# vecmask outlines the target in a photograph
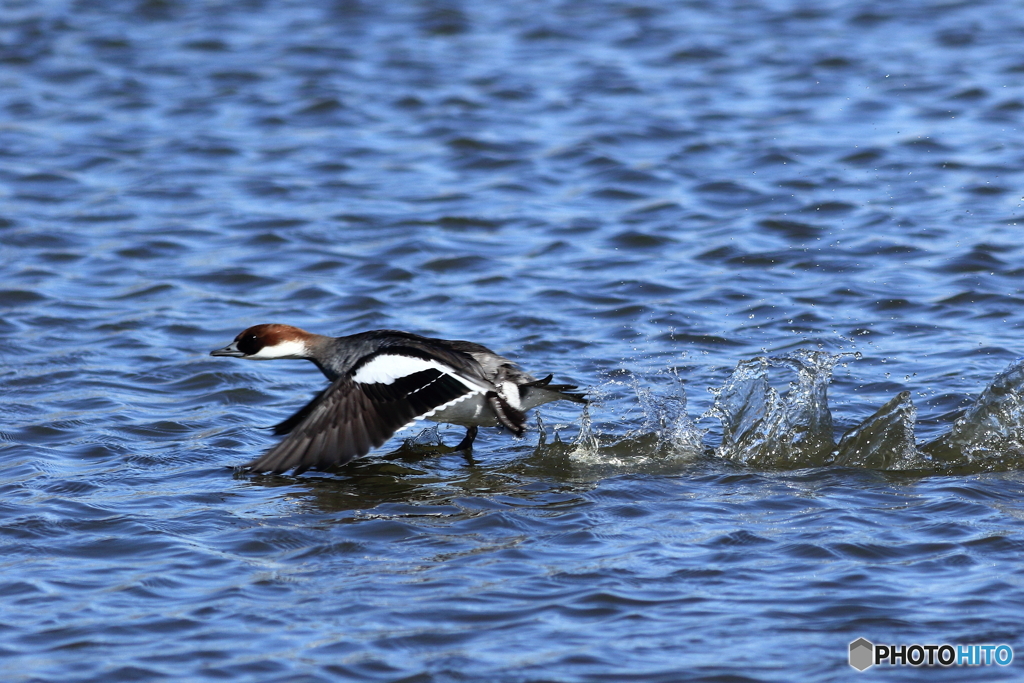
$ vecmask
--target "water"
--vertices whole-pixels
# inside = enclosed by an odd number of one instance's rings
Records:
[[[1021,412],[1022,248],[1024,8],[1019,2],[460,3],[127,0],[101,3],[3,0],[0,4],[0,597],[0,670],[4,681],[834,681],[860,676],[846,664],[847,643],[1009,643],[1024,657]],[[484,429],[470,462],[457,453],[426,455],[426,444],[459,440],[460,430],[429,431],[335,473],[254,477],[233,470],[273,442],[267,430],[323,386],[315,367],[295,362],[258,364],[208,357],[243,327],[279,321],[334,335],[381,327],[484,342],[535,372],[589,388],[592,406],[546,405],[524,440]],[[867,671],[890,680],[1018,680],[1019,662],[1005,668]]]

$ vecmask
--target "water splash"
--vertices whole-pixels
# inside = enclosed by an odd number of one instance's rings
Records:
[[[817,351],[800,350],[781,357],[760,357],[741,362],[723,387],[716,391],[716,399],[708,413],[719,418],[723,425],[723,440],[715,452],[719,457],[752,466],[776,468],[792,468],[824,465],[834,447],[832,417],[827,398],[827,389],[834,367],[844,356]],[[797,372],[797,379],[783,398],[768,382],[768,372],[770,367],[783,367]]]
[[[836,466],[891,470],[919,469],[923,464],[917,450],[914,429],[916,418],[916,410],[909,391],[902,391],[859,425],[843,435],[832,459],[832,464]]]
[[[897,471],[984,471],[1024,467],[1024,359],[1019,359],[996,377],[946,434],[920,447],[915,438],[916,410],[909,392],[903,391],[856,427],[846,432],[835,446],[827,390],[835,365],[848,354],[833,355],[823,352],[799,351],[779,357],[759,357],[741,362],[721,389],[715,390],[716,399],[708,414],[718,417],[723,425],[722,441],[715,451],[719,457],[750,466],[765,468],[792,468],[828,465]],[[774,368],[788,368],[798,375],[783,397],[769,384],[769,371]]]
[[[915,434],[917,411],[909,391],[901,392],[852,429],[843,434],[836,444],[828,391],[836,365],[850,358],[859,359],[861,354],[831,354],[820,351],[800,350],[778,357],[763,356],[741,361],[721,388],[713,390],[716,401],[703,417],[716,416],[723,425],[721,443],[712,451],[705,443],[706,432],[689,417],[683,381],[673,371],[627,381],[611,380],[591,392],[594,401],[583,410],[577,436],[569,443],[560,442],[558,429],[570,425],[554,425],[554,442],[548,443],[548,432],[538,415],[538,462],[551,463],[558,460],[567,474],[587,476],[626,468],[632,471],[663,471],[712,452],[718,457],[753,468],[780,469],[832,466],[921,473],[983,471],[1024,467],[1024,359],[1018,360],[997,376],[949,431],[930,443],[918,446]],[[613,416],[612,422],[594,422],[612,396],[622,399],[623,388],[632,392],[641,415]],[[796,375],[783,395],[769,381],[777,370]],[[623,433],[615,428],[625,420],[637,425]],[[421,434],[420,441],[434,443],[437,432]]]
[[[965,413],[955,421],[949,432],[922,447],[922,451],[937,463],[948,468],[988,464],[995,468],[1020,467],[1024,458],[1024,359],[1017,359],[1005,370],[997,375]]]
[[[610,381],[608,385],[629,386],[633,391],[642,414],[640,426],[620,435],[602,433],[595,427],[590,408],[600,406],[601,400],[595,401],[585,409],[581,419],[580,430],[570,453],[571,461],[590,466],[636,467],[648,468],[690,460],[705,451],[704,440],[705,430],[699,429],[688,415],[685,390],[682,381],[675,372],[670,372],[668,386],[659,391],[643,385],[635,376],[631,382]]]
[[[594,429],[593,422],[590,412],[591,408],[591,403],[584,407],[580,420],[580,429],[576,438],[572,443],[572,449],[570,452],[570,458],[581,459],[585,459],[599,453],[601,445],[597,434]]]
[[[684,384],[674,369],[670,374],[670,387],[659,395],[647,387],[641,386],[638,380],[634,379],[634,389],[644,416],[643,432],[656,434],[658,442],[658,447],[665,455],[690,456],[703,452],[705,430],[699,429],[687,413],[687,401]]]

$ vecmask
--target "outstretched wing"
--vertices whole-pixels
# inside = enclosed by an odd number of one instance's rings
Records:
[[[285,439],[248,465],[251,471],[280,473],[293,469],[299,474],[311,468],[321,469],[344,464],[383,444],[398,430],[437,411],[474,395],[487,393],[489,387],[458,374],[448,365],[418,353],[415,349],[392,348],[364,357],[348,375],[339,378],[294,415],[276,427],[275,433],[289,433]]]

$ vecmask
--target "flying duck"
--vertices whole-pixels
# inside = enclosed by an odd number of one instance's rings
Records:
[[[465,426],[468,432],[455,449],[470,450],[480,426],[503,427],[520,437],[525,431],[526,411],[557,399],[586,404],[583,394],[569,393],[575,385],[551,384],[552,374],[539,380],[518,368],[513,362],[474,342],[429,338],[401,331],[375,330],[337,338],[314,334],[287,324],[260,324],[242,331],[229,345],[210,354],[254,360],[303,359],[313,362],[331,383],[300,410],[273,428],[275,434],[288,436],[247,466],[252,473],[293,471],[297,475],[311,468],[325,469],[350,462],[386,442],[397,431],[421,419]]]

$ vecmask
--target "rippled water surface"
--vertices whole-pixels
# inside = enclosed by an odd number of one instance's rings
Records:
[[[1020,666],[855,672],[847,663],[848,643],[1009,643],[1024,662],[1024,401],[1019,394],[1024,258],[1024,3],[1013,1],[476,2],[0,0],[0,670],[4,681],[645,681],[1020,680]],[[429,431],[333,473],[253,477],[235,469],[274,442],[267,430],[323,386],[315,367],[295,361],[261,364],[207,356],[247,325],[281,321],[330,335],[384,327],[483,342],[533,371],[586,387],[593,404],[545,406],[524,439],[484,429],[471,459],[426,448],[460,439],[459,429]]]

